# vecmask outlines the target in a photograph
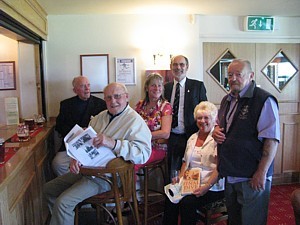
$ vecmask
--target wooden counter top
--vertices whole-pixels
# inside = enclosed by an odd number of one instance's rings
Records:
[[[9,145],[18,146],[16,152],[4,165],[0,167],[0,224],[7,224],[5,225],[16,224],[22,225],[29,224],[38,225],[43,224],[48,212],[45,202],[43,202],[43,198],[42,191],[43,185],[48,178],[47,175],[50,167],[49,154],[50,151],[49,144],[53,139],[52,138],[54,123],[47,122],[39,133],[26,142],[12,143],[7,142]],[[14,126],[8,126],[0,127],[0,137],[2,137],[6,140],[13,136],[16,132],[16,125]]]

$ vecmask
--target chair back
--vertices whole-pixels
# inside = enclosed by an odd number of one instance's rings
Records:
[[[83,175],[91,176],[95,176],[105,180],[109,180],[110,186],[111,184],[111,189],[117,193],[120,199],[125,201],[130,200],[135,190],[134,179],[134,164],[128,161],[123,160],[123,159],[118,157],[112,160],[108,163],[106,167],[82,167],[79,172]],[[108,178],[111,177],[111,179]]]
[[[118,216],[119,224],[122,224],[121,220],[122,216],[121,207],[121,202],[133,202],[134,206],[134,210],[135,218],[139,225],[139,218],[137,208],[136,189],[135,185],[135,181],[134,164],[129,161],[126,161],[119,157],[114,159],[107,163],[106,167],[89,167],[85,166],[80,168],[80,174],[88,176],[94,176],[102,179],[109,183],[111,187],[111,195],[107,194],[105,199],[102,198],[102,201],[105,201],[106,203],[113,202],[116,204],[117,216]],[[94,198],[98,199],[96,196]]]

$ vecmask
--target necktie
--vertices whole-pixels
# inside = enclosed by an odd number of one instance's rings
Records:
[[[173,111],[172,124],[172,128],[174,128],[178,126],[178,113],[179,105],[180,91],[180,87],[178,82],[176,85],[176,87],[175,96],[173,106]]]

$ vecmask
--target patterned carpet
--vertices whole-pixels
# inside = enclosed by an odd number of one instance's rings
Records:
[[[295,221],[290,199],[291,194],[295,189],[300,188],[300,184],[293,184],[289,185],[284,185],[272,186],[271,193],[271,197],[269,206],[269,210],[268,221],[267,225],[295,225]],[[95,224],[95,214],[84,213],[80,217],[80,225],[91,225]],[[148,225],[163,225],[161,217],[148,221]],[[152,212],[163,210],[162,206],[156,207],[154,205]],[[226,222],[219,222],[214,225],[226,225]],[[133,224],[131,219],[129,215],[129,220],[127,224],[129,225]],[[197,225],[204,225],[200,221]]]
[[[291,194],[295,189],[300,188],[300,184],[293,184],[291,185],[284,185],[272,186],[271,193],[271,195],[269,207],[269,212],[268,221],[267,225],[295,225],[295,220],[293,212],[293,207],[292,209],[290,198]]]
[[[290,185],[284,185],[272,186],[270,199],[269,208],[269,212],[267,225],[295,225],[295,220],[293,212],[293,207],[292,209],[290,198],[291,194],[295,189],[300,188],[300,184],[292,184]],[[216,224],[214,225],[226,225],[226,222],[220,222]],[[202,225],[202,223],[198,223],[197,225]]]

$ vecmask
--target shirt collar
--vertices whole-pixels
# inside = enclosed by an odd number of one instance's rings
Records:
[[[179,83],[181,87],[183,87],[186,81],[186,77],[185,77],[180,81],[178,83],[178,81],[174,79],[174,86],[178,85],[176,84]]]
[[[128,102],[126,106],[120,113],[118,113],[114,115],[112,114],[107,110],[107,112],[110,117],[109,123],[110,122],[115,118],[122,114],[128,106]]]

